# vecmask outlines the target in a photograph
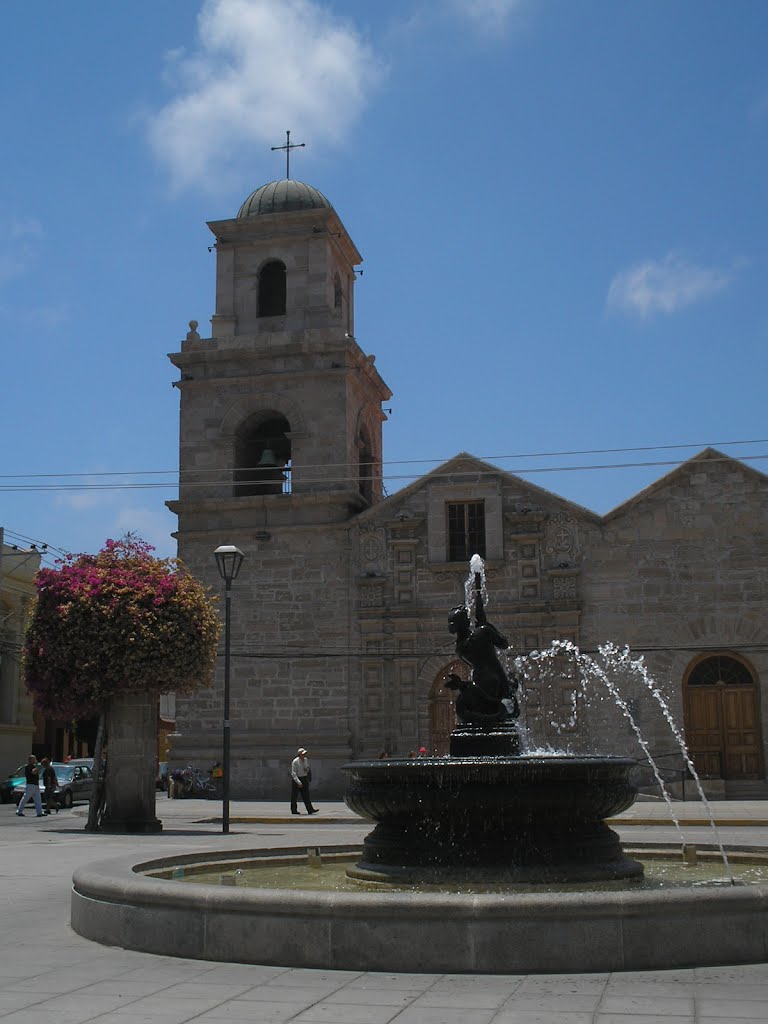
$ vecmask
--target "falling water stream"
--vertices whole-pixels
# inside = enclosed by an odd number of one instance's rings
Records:
[[[552,643],[548,648],[517,657],[511,647],[503,655],[511,674],[522,682],[521,704],[524,709],[526,682],[539,679],[543,671],[560,675],[564,658],[577,668],[582,693],[588,698],[590,682],[602,684],[629,724],[646,758],[669,810],[670,818],[678,834],[681,846],[685,847],[685,838],[670,795],[658,765],[654,758],[628,703],[623,697],[615,680],[626,676],[637,678],[658,705],[694,781],[730,883],[736,885],[728,857],[720,836],[711,806],[708,801],[682,735],[657,684],[649,673],[642,657],[634,658],[628,646],[607,643],[597,648],[598,659],[582,653],[572,641],[560,640]],[[470,570],[464,587],[467,612],[472,617],[474,610],[474,597],[479,583],[483,604],[487,605],[489,598],[483,559],[475,553],[470,562]],[[525,751],[533,752],[526,725],[521,723],[520,732]],[[566,727],[576,727],[577,699],[574,691],[570,716]]]

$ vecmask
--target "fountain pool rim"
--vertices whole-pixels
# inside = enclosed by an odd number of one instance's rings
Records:
[[[73,876],[71,921],[74,932],[99,943],[157,954],[204,960],[329,969],[401,972],[543,973],[638,970],[768,961],[768,884],[708,888],[637,891],[483,894],[388,892],[337,893],[182,884],[139,873],[205,862],[232,864],[257,857],[297,857],[307,846],[221,851],[212,850],[142,861],[134,854],[81,866]],[[357,845],[320,847],[324,853],[360,850]]]

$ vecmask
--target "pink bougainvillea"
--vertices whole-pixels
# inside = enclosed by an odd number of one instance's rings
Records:
[[[215,598],[175,560],[154,558],[151,546],[130,534],[120,540],[109,540],[98,554],[69,555],[58,563],[58,568],[39,570],[36,579],[37,599],[26,631],[24,647],[24,677],[37,709],[45,715],[60,718],[85,718],[97,714],[114,693],[129,690],[185,693],[210,684],[221,625],[214,606]]]

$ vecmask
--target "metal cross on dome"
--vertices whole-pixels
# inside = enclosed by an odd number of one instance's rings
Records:
[[[290,131],[286,131],[286,144],[282,146],[275,146],[271,147],[271,151],[280,151],[284,150],[286,153],[286,179],[290,181],[290,151],[295,148],[301,148],[305,146],[305,143],[297,144],[290,144]]]

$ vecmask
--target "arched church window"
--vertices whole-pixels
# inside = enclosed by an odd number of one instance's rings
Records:
[[[361,430],[358,442],[358,469],[359,493],[371,504],[373,496],[374,456],[367,431]]]
[[[342,306],[342,288],[340,274],[337,272],[334,277],[334,309],[340,310]]]
[[[745,665],[733,658],[726,656],[720,655],[707,658],[694,667],[687,680],[688,686],[701,686],[722,684],[727,685],[753,685],[752,675]]]
[[[273,414],[268,415],[258,414],[246,420],[236,434],[234,472],[234,496],[244,496],[287,493],[290,489],[290,470],[291,454],[290,425],[285,417]]]
[[[284,315],[286,311],[286,269],[285,264],[278,260],[273,260],[263,266],[259,275],[258,296],[258,317],[266,317]]]

